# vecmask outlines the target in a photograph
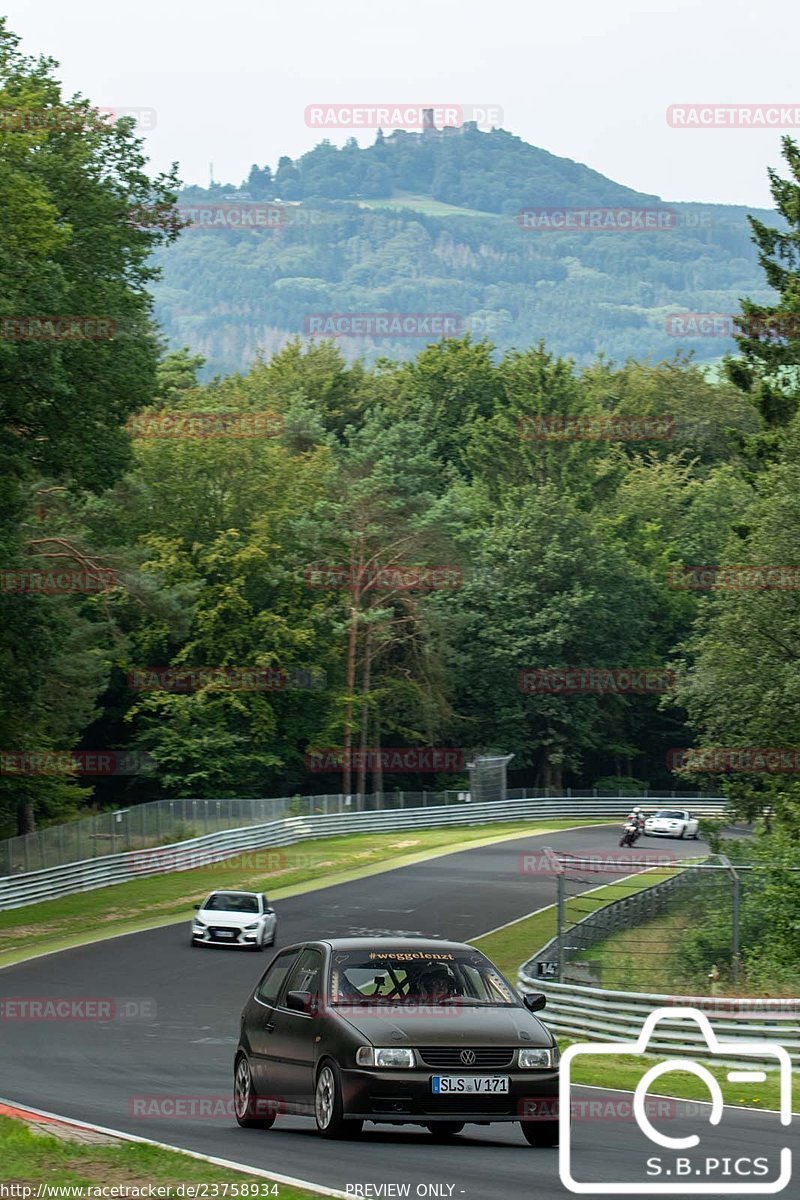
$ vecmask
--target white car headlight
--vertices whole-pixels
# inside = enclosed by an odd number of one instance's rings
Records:
[[[251,924],[244,927],[244,931],[256,931],[259,927],[258,922]]]
[[[193,923],[194,927],[201,930],[206,928],[205,924],[202,921],[195,917],[193,919]]]
[[[545,1069],[554,1067],[559,1059],[559,1051],[557,1046],[548,1048],[523,1048],[519,1049],[518,1066],[523,1069]]]
[[[394,1047],[388,1048],[375,1048],[368,1046],[358,1048],[356,1055],[356,1063],[360,1066],[383,1068],[413,1068],[416,1064],[414,1050],[407,1048]]]

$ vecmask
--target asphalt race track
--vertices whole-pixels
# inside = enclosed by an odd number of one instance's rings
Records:
[[[231,1117],[133,1116],[140,1098],[203,1097],[229,1102],[240,1007],[272,955],[189,947],[189,911],[184,923],[54,954],[0,971],[2,997],[114,997],[124,1014],[108,1021],[0,1021],[0,1093],[5,1099],[344,1190],[355,1185],[410,1183],[413,1197],[417,1185],[442,1185],[423,1194],[486,1200],[508,1196],[563,1197],[569,1195],[559,1180],[557,1150],[529,1148],[516,1125],[470,1126],[450,1144],[437,1145],[422,1128],[366,1125],[358,1141],[327,1142],[317,1137],[312,1119],[281,1117],[271,1131],[241,1130]],[[553,877],[521,874],[518,856],[546,845],[575,854],[617,850],[617,826],[514,839],[462,852],[280,901],[278,947],[306,938],[386,933],[419,934],[465,940],[554,902]],[[580,1123],[580,1179],[613,1180],[641,1165],[635,1124],[595,1120]],[[788,1140],[775,1115],[727,1109],[712,1153],[758,1153]],[[636,850],[655,853],[667,849],[682,857],[697,854],[698,843],[647,839]],[[129,1019],[125,1019],[124,1000],[147,1003]],[[610,1097],[607,1092],[583,1091],[584,1098]]]

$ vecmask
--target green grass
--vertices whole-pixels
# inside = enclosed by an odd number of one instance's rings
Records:
[[[170,1196],[180,1183],[209,1184],[247,1185],[248,1192],[259,1181],[261,1196],[275,1196],[282,1200],[317,1200],[320,1193],[279,1183],[271,1184],[267,1179],[204,1162],[183,1154],[136,1143],[101,1145],[87,1145],[33,1132],[23,1120],[0,1116],[0,1179],[26,1185],[44,1183],[56,1186],[96,1187],[103,1184],[139,1188],[151,1185],[170,1189]]]
[[[554,905],[539,912],[522,918],[499,930],[471,939],[503,972],[516,976],[517,968],[556,935],[556,909]],[[566,904],[567,921],[580,919],[621,895],[619,883],[613,883],[568,900]],[[670,868],[657,868],[642,873],[637,879],[626,881],[624,894],[629,895],[652,885],[673,874]]]
[[[351,835],[305,842],[281,848],[257,850],[210,865],[110,886],[0,913],[0,966],[19,961],[38,953],[69,947],[121,933],[151,928],[191,917],[192,906],[211,890],[230,887],[262,891],[274,899],[366,875],[477,844],[486,844],[525,834],[536,835],[598,822],[565,819],[403,831],[390,833]]]
[[[663,1057],[626,1055],[621,1054],[597,1057],[590,1062],[589,1057],[578,1056],[573,1065],[572,1078],[577,1083],[634,1091],[645,1070],[657,1062],[663,1061]],[[753,1084],[730,1083],[726,1078],[727,1068],[704,1063],[720,1084],[725,1103],[757,1109],[779,1109],[779,1083],[777,1071],[768,1071],[765,1083]],[[678,1071],[661,1077],[658,1085],[659,1093],[690,1100],[709,1100],[708,1090],[695,1075]],[[800,1079],[795,1071],[793,1075],[793,1111],[800,1109]],[[577,1039],[559,1038],[559,1045],[563,1050]]]
[[[500,219],[500,214],[498,214],[451,205],[428,197],[411,194],[401,193],[390,198],[362,200],[359,206],[375,209],[411,209],[430,216],[463,216]]]
[[[680,946],[681,934],[693,924],[693,915],[688,909],[659,916],[640,926],[611,935],[579,956],[579,961],[591,962],[600,968],[600,986],[610,989],[669,993],[688,989],[695,995],[711,994],[706,973],[691,979],[680,976],[676,971],[676,947]]]
[[[471,939],[514,982],[519,966],[556,934],[556,908],[552,905],[542,911],[523,918],[495,932]],[[594,1058],[577,1058],[572,1076],[576,1083],[633,1091],[646,1068],[663,1059],[649,1056],[636,1056],[619,1054]],[[777,1072],[767,1072],[767,1082],[755,1086],[729,1083],[726,1078],[726,1068],[708,1066],[720,1083],[726,1103],[759,1109],[777,1109],[779,1105],[779,1086]],[[660,1085],[670,1096],[690,1100],[708,1100],[708,1092],[693,1074],[677,1072],[663,1078]],[[567,918],[582,916],[619,896],[619,885],[611,884],[579,899],[579,908],[567,904]],[[632,880],[626,886],[626,895],[650,885],[673,872],[657,869],[643,873],[641,885]],[[800,1107],[800,1081],[795,1073],[793,1109]],[[562,1050],[573,1043],[573,1039],[559,1038]],[[628,980],[624,986],[632,988]],[[548,1020],[545,1009],[543,1019]]]

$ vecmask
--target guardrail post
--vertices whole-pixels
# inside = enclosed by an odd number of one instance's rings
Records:
[[[560,870],[556,877],[557,887],[557,982],[563,983],[563,976],[565,907],[564,888],[564,876]]]

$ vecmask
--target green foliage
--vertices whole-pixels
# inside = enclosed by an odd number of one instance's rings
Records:
[[[157,314],[173,346],[189,344],[209,360],[209,373],[245,370],[260,350],[270,354],[307,329],[312,313],[453,313],[476,340],[485,337],[502,350],[524,349],[542,339],[551,351],[588,366],[600,354],[652,363],[691,350],[701,361],[715,361],[736,345],[732,338],[677,335],[666,319],[675,313],[736,313],[743,293],[767,306],[772,293],[761,281],[743,207],[667,203],[615,183],[581,164],[549,154],[504,131],[468,132],[436,136],[397,132],[361,150],[354,142],[339,149],[325,141],[295,162],[283,157],[275,176],[248,178],[241,200],[288,200],[284,221],[275,230],[192,229],[155,258],[164,271],[164,282],[155,288]],[[523,208],[600,208],[661,209],[669,214],[670,227],[658,232],[546,232],[522,228],[517,217]],[[414,360],[429,337],[342,337],[347,358]],[[186,189],[185,202],[218,201],[232,186]],[[762,224],[774,216],[766,211],[754,214]]]

